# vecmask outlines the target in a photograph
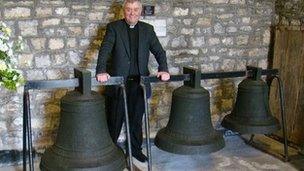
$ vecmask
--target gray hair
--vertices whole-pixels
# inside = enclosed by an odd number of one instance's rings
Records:
[[[123,4],[123,7],[125,7],[125,4],[128,3],[133,3],[137,2],[141,5],[142,5],[141,0],[125,0]]]

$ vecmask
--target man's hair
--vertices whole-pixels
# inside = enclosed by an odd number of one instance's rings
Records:
[[[125,4],[128,3],[132,3],[139,2],[137,3],[141,4],[141,0],[125,0],[123,4],[123,7],[125,7]]]

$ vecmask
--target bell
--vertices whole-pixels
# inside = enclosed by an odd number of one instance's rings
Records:
[[[126,164],[124,155],[122,150],[115,145],[110,137],[106,121],[105,114],[104,98],[96,92],[90,90],[91,83],[82,87],[86,92],[82,92],[75,90],[67,93],[61,100],[61,118],[56,140],[53,146],[47,149],[46,150],[41,159],[40,168],[41,170],[56,171],[98,171],[102,170],[106,171],[111,170],[123,170]]]
[[[200,86],[200,72],[196,70],[197,71],[191,71],[184,67],[184,73],[194,72],[194,81],[186,82],[183,86],[178,88],[173,91],[172,102],[170,114],[169,121],[166,127],[160,130],[157,134],[155,138],[155,145],[159,148],[165,151],[178,154],[195,154],[208,153],[213,152],[219,150],[224,147],[225,143],[222,134],[214,129],[211,122],[210,109],[210,103],[209,92],[205,89]]]
[[[233,109],[231,114],[225,116],[222,122],[222,126],[233,131],[238,132],[242,134],[255,134],[253,133],[262,134],[267,134],[272,133],[280,129],[279,121],[271,115],[271,112],[269,106],[268,87],[266,83],[261,78],[261,68],[253,68],[257,70],[252,70],[253,76],[248,77],[241,82],[238,87],[238,91],[236,101]]]

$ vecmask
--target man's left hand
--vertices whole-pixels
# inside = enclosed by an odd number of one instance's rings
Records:
[[[162,71],[157,73],[157,77],[161,79],[163,81],[168,81],[170,78],[170,74],[168,72],[164,72]]]

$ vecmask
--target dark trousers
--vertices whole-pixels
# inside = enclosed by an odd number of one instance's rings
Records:
[[[128,80],[126,83],[127,102],[129,119],[130,127],[130,133],[132,149],[132,153],[136,153],[142,150],[141,146],[143,141],[142,128],[142,119],[144,112],[144,106],[143,91],[139,83],[139,80]],[[122,125],[124,121],[124,106],[122,90],[118,92],[116,97],[110,96],[106,96],[106,105],[107,121],[110,135],[114,143],[117,143],[118,138],[121,131]]]

